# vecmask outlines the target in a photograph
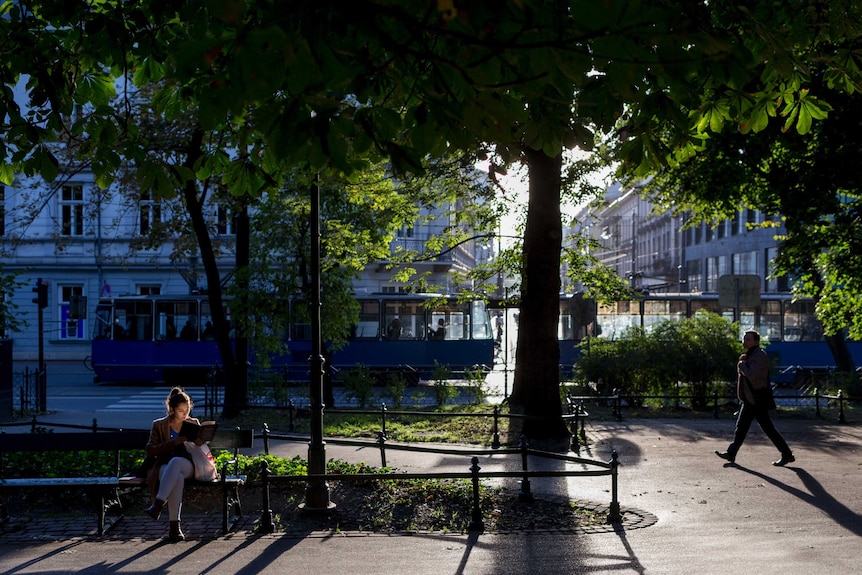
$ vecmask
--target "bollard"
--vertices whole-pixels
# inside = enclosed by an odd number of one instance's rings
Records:
[[[612,458],[610,463],[612,480],[612,500],[609,509],[607,520],[608,523],[619,523],[622,521],[622,517],[618,497],[618,466],[619,466],[617,450],[612,450]]]
[[[262,494],[262,511],[259,522],[255,530],[259,533],[273,533],[275,529],[273,522],[273,514],[270,505],[270,500],[269,481],[270,471],[267,460],[261,461],[260,471]]]
[[[713,409],[714,420],[719,418],[719,402],[718,391],[714,389],[713,394],[714,411]]]
[[[531,491],[531,486],[528,474],[528,445],[526,437],[522,434],[520,438],[519,446],[522,454],[522,469],[524,472],[524,476],[521,482],[521,489],[518,496],[519,501],[526,502],[533,501],[533,497]]]
[[[262,434],[264,449],[264,454],[269,456],[269,434],[270,432],[268,427],[268,423],[264,422],[262,426]]]
[[[31,424],[31,433],[36,433],[37,423],[37,418],[36,414],[33,414]]]
[[[468,526],[468,531],[473,532],[480,532],[484,531],[484,524],[480,505],[479,482],[479,470],[481,469],[478,463],[478,457],[473,456],[471,460],[472,465],[470,469],[472,474],[473,502],[471,520]]]
[[[387,409],[385,403],[381,403],[381,433],[386,437],[386,417]]]
[[[500,440],[498,423],[499,419],[499,406],[495,405],[493,412],[493,439],[491,445],[492,449],[499,449],[501,446]]]
[[[815,403],[816,413],[816,417],[820,418],[821,417],[820,406],[820,401],[819,389],[815,387],[814,389]]]
[[[92,423],[92,429],[94,433],[98,431],[98,427],[97,420],[96,418],[93,418]]]

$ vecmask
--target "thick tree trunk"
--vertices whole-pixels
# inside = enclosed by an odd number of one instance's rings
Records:
[[[197,241],[201,259],[207,280],[208,296],[216,341],[226,376],[224,417],[236,416],[247,405],[246,393],[238,387],[241,380],[238,364],[230,341],[228,321],[224,309],[224,301],[221,284],[221,280],[212,243],[203,213],[203,202],[196,181],[188,180],[183,187],[183,195],[185,203]],[[189,169],[193,169],[198,159],[203,155],[202,147],[203,133],[198,128],[193,133],[187,149],[185,164]]]
[[[228,380],[229,384],[225,388],[225,410],[228,416],[238,415],[238,411],[248,406],[248,335],[242,327],[242,322],[236,322],[235,352],[236,368],[234,378]],[[236,246],[235,257],[237,285],[239,297],[245,300],[240,307],[245,310],[249,310],[248,295],[248,272],[250,245],[250,233],[247,203],[243,202],[236,216]]]
[[[558,328],[560,279],[559,275],[562,232],[560,207],[562,159],[560,155],[551,158],[541,151],[529,149],[524,152],[529,172],[529,202],[523,248],[524,265],[523,270],[516,364],[512,395],[508,398],[511,406],[522,411],[525,416],[523,432],[529,439],[567,436],[568,431],[562,418],[562,404],[560,396]]]

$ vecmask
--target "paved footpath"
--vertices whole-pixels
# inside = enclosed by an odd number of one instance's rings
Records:
[[[260,536],[252,534],[253,512],[234,534],[215,537],[211,517],[186,517],[183,522],[190,540],[172,545],[160,539],[165,526],[127,516],[103,539],[68,527],[63,537],[53,538],[46,527],[33,525],[20,532],[0,534],[0,573],[188,573],[237,574],[272,573],[424,575],[435,574],[575,574],[586,573],[645,574],[848,574],[862,571],[862,490],[858,487],[862,461],[862,427],[814,420],[787,420],[778,415],[777,424],[795,451],[797,462],[781,469],[769,464],[778,455],[759,430],[754,428],[735,465],[727,465],[712,453],[727,446],[734,421],[674,419],[587,423],[588,446],[580,456],[608,460],[613,449],[620,453],[620,498],[623,512],[632,511],[652,519],[616,530],[518,533],[388,535],[351,533],[278,533]],[[610,498],[608,477],[532,480],[535,497],[563,497],[606,504]],[[387,464],[405,471],[463,469],[462,457],[388,452]],[[327,445],[327,457],[380,465],[378,450]],[[272,450],[281,455],[306,454],[306,445],[274,444]],[[509,467],[500,456],[487,456],[479,465]]]

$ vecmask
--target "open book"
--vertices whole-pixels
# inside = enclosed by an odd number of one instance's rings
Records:
[[[218,426],[218,423],[214,421],[206,421],[199,425],[191,421],[187,420],[183,422],[179,435],[187,437],[187,441],[192,442],[199,438],[205,443],[206,443],[212,440]]]

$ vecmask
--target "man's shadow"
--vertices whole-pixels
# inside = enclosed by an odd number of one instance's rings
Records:
[[[787,466],[786,469],[793,471],[800,477],[808,492],[790,486],[774,478],[734,463],[725,465],[725,467],[734,467],[759,478],[770,484],[787,492],[805,502],[821,510],[835,521],[835,522],[858,536],[862,536],[862,516],[858,513],[849,508],[829,494],[817,480],[806,471],[800,468]]]

